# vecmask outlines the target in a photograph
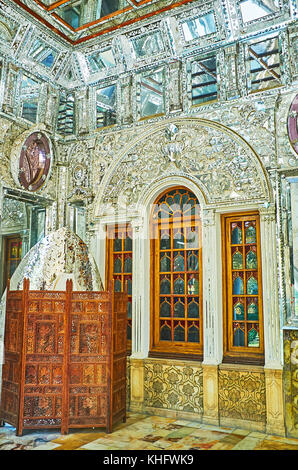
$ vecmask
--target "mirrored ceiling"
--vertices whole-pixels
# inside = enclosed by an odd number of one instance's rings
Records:
[[[39,20],[76,44],[98,35],[105,33],[126,25],[131,24],[182,5],[197,1],[197,0],[176,0],[170,2],[167,0],[14,0],[14,2],[21,6],[36,17],[39,16]]]

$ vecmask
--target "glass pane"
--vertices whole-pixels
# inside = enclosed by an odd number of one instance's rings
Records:
[[[160,272],[170,272],[171,270],[171,264],[170,253],[167,253],[161,256],[160,265]]]
[[[115,280],[114,287],[114,291],[116,292],[120,292],[122,291],[122,287],[121,282],[120,280]]]
[[[244,286],[242,278],[239,276],[238,276],[234,279],[233,284],[233,294],[238,295],[244,294]]]
[[[114,251],[122,251],[122,239],[117,238],[115,239],[114,240]]]
[[[242,242],[242,229],[241,229],[236,225],[236,227],[232,229],[231,242],[233,244],[241,244]],[[235,225],[235,224],[232,224],[232,228]]]
[[[238,269],[236,270],[243,269],[243,258],[242,253],[241,253],[238,251],[236,251],[233,256],[232,259],[232,269]]]
[[[124,272],[127,273],[131,273],[132,271],[132,259],[129,255],[128,258],[127,256],[124,262]]]
[[[184,237],[182,232],[176,232],[174,233],[173,248],[176,249],[183,249],[184,247]]]
[[[259,318],[257,302],[257,298],[255,301],[250,302],[247,308],[247,320],[250,321],[257,321]]]
[[[128,295],[132,295],[132,280],[130,279],[125,279],[125,281],[127,284],[127,291]]]
[[[216,59],[215,55],[208,58],[197,60],[192,63],[192,101],[194,105],[199,103],[206,102],[217,99],[217,80]]]
[[[234,306],[233,319],[236,320],[244,320],[245,318],[244,307],[242,303],[241,302],[237,302]]]
[[[248,347],[259,347],[260,345],[259,340],[259,336],[258,332],[256,328],[252,327],[248,332]]]
[[[199,252],[195,251],[190,254],[187,259],[187,270],[190,271],[198,271],[199,267],[199,261],[197,253]]]
[[[185,317],[185,310],[184,299],[179,298],[175,298],[174,301],[174,317]]]
[[[187,233],[187,248],[198,248],[199,241],[198,240],[198,232],[195,230],[189,230]]]
[[[173,288],[174,294],[183,294],[185,293],[185,289],[184,280],[180,277],[178,277],[174,282],[174,290]]]
[[[121,273],[122,271],[122,262],[121,257],[115,257],[114,260],[114,273]]]
[[[160,308],[160,317],[171,317],[171,305],[165,300],[167,299],[161,298],[160,303],[161,301]]]
[[[187,312],[188,318],[199,318],[199,298],[194,298],[196,299],[188,299],[188,303]]]
[[[129,301],[127,304],[127,318],[130,319],[132,318],[132,303]]]
[[[183,256],[180,254],[178,254],[174,259],[174,267],[173,265],[174,271],[185,271],[185,263],[184,256]]]
[[[160,340],[163,341],[171,341],[171,329],[168,325],[164,324],[161,328],[160,333]]]
[[[257,268],[257,256],[255,252],[251,250],[247,253],[246,258],[246,269],[251,269],[256,270]]]
[[[245,335],[244,331],[240,328],[239,327],[235,329],[234,330],[233,341],[233,345],[236,346],[244,347],[245,345]]]
[[[174,341],[180,341],[184,342],[185,340],[185,331],[184,327],[180,324],[174,328]]]
[[[187,338],[188,342],[192,342],[199,343],[199,330],[198,326],[193,325],[188,328],[188,334]]]
[[[258,285],[257,281],[254,277],[250,277],[247,282],[247,294],[254,295],[258,294]]]
[[[116,64],[112,50],[113,49],[107,49],[106,51],[98,52],[96,52],[88,56],[87,59],[88,62],[92,72],[96,72],[107,68],[114,67]]]
[[[171,247],[171,241],[168,234],[162,234],[160,242],[160,248],[161,250],[170,249]]]
[[[245,229],[245,243],[248,244],[256,243],[256,230],[254,226],[250,225],[251,226],[247,226],[249,227]]]
[[[132,239],[129,237],[127,237],[124,241],[124,251],[132,251]]]
[[[188,286],[187,284],[188,291],[188,295],[198,295],[199,293],[199,282],[198,278],[194,277],[191,277],[188,281]]]
[[[160,293],[163,294],[170,294],[171,292],[171,285],[170,281],[167,278],[163,278],[160,283]]]

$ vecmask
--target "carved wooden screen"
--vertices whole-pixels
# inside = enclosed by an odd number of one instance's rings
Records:
[[[68,432],[69,427],[105,427],[110,433],[114,421],[126,417],[126,335],[125,331],[126,319],[127,293],[114,293],[112,282],[108,292],[72,292],[72,283],[68,280],[66,291],[29,291],[29,282],[25,279],[23,291],[8,291],[5,338],[5,363],[3,368],[2,399],[0,411],[0,418],[15,426],[18,435],[22,434],[23,429],[52,428],[61,428],[62,433]]]

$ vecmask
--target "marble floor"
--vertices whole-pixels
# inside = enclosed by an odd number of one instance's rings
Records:
[[[191,450],[275,450],[281,451],[298,450],[298,439],[282,437],[236,428],[218,427],[180,419],[129,413],[126,422],[116,425],[111,434],[106,434],[102,429],[88,430],[73,430],[67,435],[62,435],[57,431],[24,431],[24,435],[20,437],[15,435],[15,429],[7,424],[0,428],[0,450],[119,450],[123,451],[130,450],[153,450],[157,451],[164,450],[168,451]]]

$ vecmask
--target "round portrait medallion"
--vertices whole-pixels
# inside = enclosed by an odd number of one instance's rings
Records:
[[[298,154],[298,118],[297,120],[298,112],[298,96],[297,94],[292,102],[289,112],[288,119],[288,133],[291,145],[295,152]]]
[[[48,138],[40,132],[35,132],[28,136],[22,148],[19,163],[19,182],[24,188],[30,191],[37,191],[45,182],[49,172],[51,160],[50,145]]]

